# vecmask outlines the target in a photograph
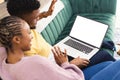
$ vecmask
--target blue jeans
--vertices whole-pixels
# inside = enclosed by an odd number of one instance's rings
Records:
[[[117,72],[115,76],[114,76],[112,80],[119,80],[120,78],[120,71],[118,72]]]
[[[103,62],[90,67],[88,67],[84,69],[83,68],[84,77],[85,75],[85,80],[89,80],[96,74],[101,71],[112,63],[114,62],[112,61],[105,61],[107,62]],[[105,79],[108,80],[110,79]],[[97,80],[97,79],[96,78],[96,80]]]
[[[90,80],[120,80],[120,60],[116,61],[111,63],[107,66],[98,72],[93,76],[92,76]],[[104,62],[103,64],[105,64]],[[101,64],[102,66],[102,63]],[[94,66],[94,68],[95,68],[95,67]],[[86,75],[86,77],[87,77],[87,76]],[[87,80],[87,79],[86,78],[86,80]]]

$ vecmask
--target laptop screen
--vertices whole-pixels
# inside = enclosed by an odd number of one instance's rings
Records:
[[[74,24],[70,33],[70,36],[75,38],[79,40],[94,46],[98,48],[100,48],[102,42],[106,33],[108,27],[109,26],[102,23],[89,19],[79,16],[78,15],[74,23]]]

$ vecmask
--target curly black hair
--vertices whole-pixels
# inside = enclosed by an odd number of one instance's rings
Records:
[[[14,16],[18,16],[26,13],[32,12],[34,10],[39,9],[40,5],[40,2],[37,0],[8,0],[7,3],[7,9],[9,14]]]

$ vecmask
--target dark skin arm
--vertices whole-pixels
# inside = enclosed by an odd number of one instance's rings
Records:
[[[46,12],[44,12],[40,13],[39,18],[40,19],[45,18],[51,15],[52,15],[55,5],[55,3],[58,1],[56,0],[52,0],[51,4],[48,11]]]
[[[61,51],[59,47],[54,47],[52,50],[55,60],[58,65],[60,65],[65,62],[68,62],[68,59],[67,54],[65,49],[64,52]]]
[[[75,65],[79,67],[80,68],[88,67],[86,66],[89,64],[89,60],[82,58],[78,57],[70,61],[70,63]]]
[[[52,50],[52,51],[54,55],[55,60],[58,65],[60,65],[65,62],[68,62],[68,60],[67,51],[65,49],[64,52],[61,51],[59,47],[54,47]],[[87,66],[89,64],[89,60],[78,57],[79,58],[76,58],[69,62],[70,64],[73,64],[79,67],[79,68],[83,68]]]

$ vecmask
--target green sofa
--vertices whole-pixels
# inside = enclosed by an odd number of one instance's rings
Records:
[[[52,45],[54,45],[68,35],[71,29],[77,15],[83,16],[89,18],[103,23],[109,25],[109,28],[106,35],[105,36],[104,40],[109,41],[113,41],[114,37],[115,18],[116,8],[116,2],[118,1],[114,0],[60,0],[64,3],[64,7],[55,17],[46,27],[41,33],[43,37],[44,37],[46,41]],[[102,48],[100,48],[105,50],[107,51],[112,55],[113,53],[114,52],[108,49]]]

